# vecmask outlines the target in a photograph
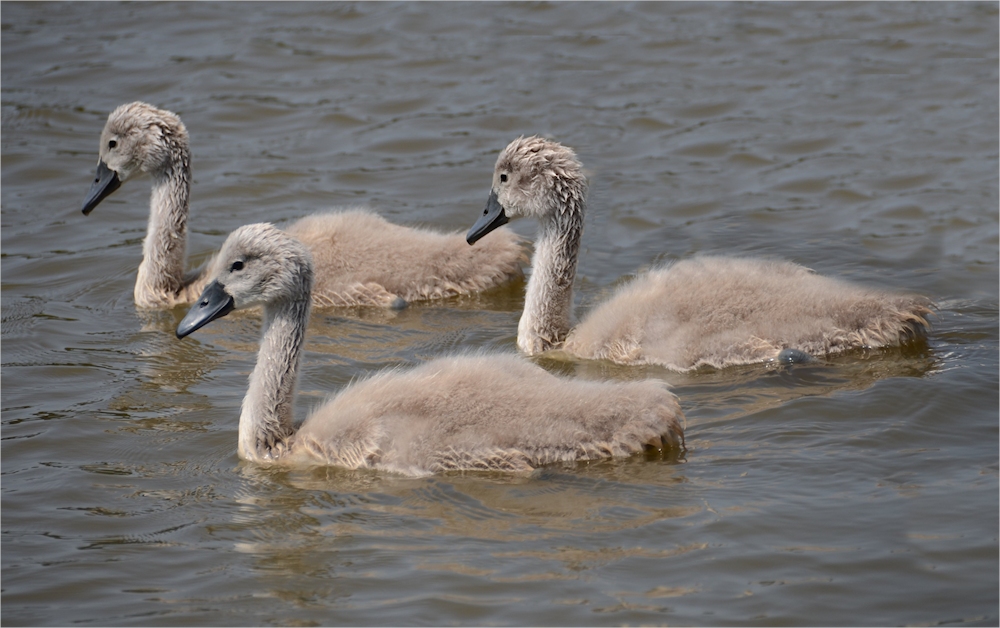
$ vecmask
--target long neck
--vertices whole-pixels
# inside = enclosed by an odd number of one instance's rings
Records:
[[[518,326],[517,344],[522,351],[530,355],[554,348],[564,341],[569,331],[572,306],[572,289],[575,277],[585,208],[584,196],[573,194],[564,199],[565,206],[550,214],[541,226],[532,265],[532,274],[527,285],[525,307]]]
[[[274,460],[287,451],[289,438],[294,434],[293,411],[297,376],[309,313],[310,303],[307,292],[307,298],[283,301],[265,306],[262,339],[256,365],[250,377],[248,391],[244,399],[239,424],[238,451],[241,458],[259,462]]]
[[[171,163],[165,171],[154,173],[147,234],[143,246],[143,259],[140,265],[134,292],[136,304],[142,307],[153,307],[191,300],[181,297],[181,292],[192,278],[186,278],[184,271],[186,251],[190,188],[190,170],[187,146],[178,146],[171,150]]]

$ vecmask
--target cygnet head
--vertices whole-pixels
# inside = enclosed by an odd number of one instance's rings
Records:
[[[300,241],[267,222],[242,226],[230,234],[214,262],[211,281],[177,328],[177,338],[182,338],[214,320],[236,310],[262,305],[267,308],[290,304],[309,306],[313,277],[311,253]]]
[[[544,222],[573,211],[582,211],[587,189],[587,180],[581,164],[573,150],[554,141],[536,136],[516,138],[500,154],[496,162],[490,195],[482,215],[466,236],[470,245],[491,231],[508,222],[511,217],[532,216]]]
[[[182,174],[172,172],[172,167],[177,160],[181,160],[185,168],[189,163],[188,132],[177,115],[142,102],[134,102],[120,106],[110,113],[101,135],[98,167],[94,183],[84,202],[82,211],[86,215],[105,198],[138,172],[148,173],[157,178]]]

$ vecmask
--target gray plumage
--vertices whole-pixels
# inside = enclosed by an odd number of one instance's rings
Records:
[[[783,349],[793,349],[813,355],[830,355],[853,349],[897,346],[926,335],[932,303],[925,297],[858,286],[842,280],[824,277],[794,263],[753,259],[700,256],[645,273],[620,288],[612,298],[595,308],[576,328],[569,330],[572,289],[586,203],[587,181],[579,161],[571,148],[539,137],[521,138],[510,143],[497,158],[489,206],[504,215],[490,224],[502,224],[507,217],[533,216],[541,222],[523,314],[518,327],[517,347],[530,355],[557,348],[581,358],[609,360],[621,364],[658,364],[681,372],[703,366],[719,368],[776,359]],[[469,234],[472,242],[489,232],[482,218]]]
[[[522,243],[515,233],[505,230],[488,251],[471,251],[460,235],[395,225],[363,208],[308,216],[288,226],[286,230],[305,242],[312,252],[317,276],[313,302],[318,306],[395,306],[407,302],[441,298],[485,290],[522,275],[521,262],[526,260]],[[88,214],[101,200],[139,172],[148,173],[152,179],[149,223],[134,291],[135,305],[146,308],[167,307],[191,302],[199,295],[211,271],[211,261],[201,269],[185,272],[191,170],[188,132],[178,116],[140,101],[119,106],[110,114],[101,136],[98,176],[83,209]]]
[[[240,457],[257,462],[293,465],[332,465],[354,469],[371,467],[414,476],[450,470],[486,470],[525,472],[544,464],[629,455],[652,448],[683,448],[682,414],[675,396],[658,381],[612,383],[560,378],[515,355],[473,355],[438,358],[411,370],[389,370],[352,384],[309,415],[298,430],[293,427],[292,412],[297,374],[309,312],[312,271],[309,250],[294,238],[268,224],[254,224],[234,230],[221,249],[212,282],[177,330],[182,337],[229,310],[264,305],[261,347],[242,408],[238,440]]]

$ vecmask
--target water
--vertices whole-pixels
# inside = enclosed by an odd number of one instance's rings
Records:
[[[623,624],[998,624],[998,12],[996,3],[696,4],[49,4],[4,2],[2,10],[2,616],[4,625]],[[519,134],[544,133],[576,148],[593,178],[576,295],[582,313],[624,279],[651,265],[704,252],[791,258],[827,275],[927,294],[940,304],[930,340],[907,350],[853,355],[784,370],[757,366],[685,375],[596,364],[540,364],[584,378],[659,377],[672,383],[688,416],[686,456],[679,460],[632,459],[545,469],[528,478],[473,474],[414,479],[341,470],[281,471],[241,463],[236,456],[236,417],[255,354],[259,321],[252,315],[228,317],[181,343],[171,333],[185,309],[139,315],[131,298],[148,208],[148,180],[130,181],[86,218],[78,210],[93,175],[99,133],[111,108],[138,98],[178,112],[191,132],[194,168],[191,263],[200,262],[240,224],[264,220],[283,223],[322,208],[366,204],[395,221],[464,232],[483,208],[497,151]],[[465,349],[513,350],[523,283],[484,295],[387,312],[317,312],[310,324],[298,414],[360,375]],[[511,226],[530,238],[536,226],[523,220]]]

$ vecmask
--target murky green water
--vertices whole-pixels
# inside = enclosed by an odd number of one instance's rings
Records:
[[[997,3],[695,4],[52,4],[2,3],[2,621],[4,625],[515,624],[955,624],[997,625],[998,613],[998,14]],[[259,321],[252,315],[230,317],[180,343],[171,334],[184,309],[138,316],[130,296],[147,218],[149,180],[130,181],[87,218],[78,212],[94,171],[99,131],[112,107],[138,98],[177,111],[191,131],[194,164],[191,252],[198,263],[240,224],[265,220],[282,223],[326,207],[367,204],[394,221],[465,231],[484,205],[496,153],[518,134],[543,133],[576,148],[593,177],[577,290],[578,311],[584,312],[621,280],[653,264],[705,252],[787,258],[834,276],[929,294],[941,306],[927,345],[783,370],[752,367],[687,375],[593,364],[542,365],[594,378],[660,377],[672,383],[687,414],[688,455],[679,461],[634,459],[544,470],[527,479],[475,474],[418,479],[338,470],[274,471],[238,461],[235,421],[255,354]],[[388,312],[317,312],[310,326],[298,414],[360,375],[457,351],[513,350],[523,284],[485,295]],[[530,237],[535,225],[522,220],[511,226]]]

